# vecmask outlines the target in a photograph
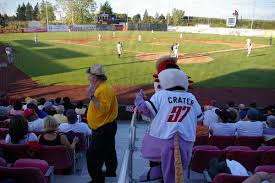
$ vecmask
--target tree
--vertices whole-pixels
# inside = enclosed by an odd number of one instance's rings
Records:
[[[149,23],[149,17],[147,9],[146,9],[143,16],[143,22],[145,23]]]
[[[164,15],[162,13],[158,18],[158,22],[160,23],[164,23],[162,24],[166,23],[166,20]]]
[[[111,5],[110,4],[107,0],[103,5],[100,6],[100,13],[102,13],[111,14],[109,15],[113,14]]]
[[[134,15],[132,19],[133,21],[133,23],[140,23],[141,19],[141,15],[139,14],[135,14],[137,15]]]
[[[171,23],[173,25],[178,25],[182,24],[183,21],[182,20],[184,16],[185,12],[183,10],[179,10],[175,8],[174,8],[172,12]]]
[[[96,4],[94,0],[56,0],[60,6],[61,8],[65,13],[65,19],[67,23],[74,24],[80,24],[87,23],[91,20],[92,14],[96,9]]]
[[[38,20],[39,8],[38,2],[33,9],[33,13],[32,14],[33,20]]]
[[[19,5],[18,6],[16,12],[16,14],[17,20],[21,21],[25,21],[26,19],[25,13],[26,9],[26,7],[24,3],[21,5],[23,6]]]
[[[42,21],[42,22],[45,26],[47,22],[47,16],[48,13],[48,20],[51,21],[55,20],[55,13],[54,15],[55,8],[51,3],[47,2],[47,7],[46,6],[46,2],[43,0],[42,1],[40,5],[38,17],[38,20]],[[47,9],[47,13],[46,15],[46,7]]]
[[[29,2],[28,2],[26,6],[26,9],[25,14],[26,20],[30,21],[31,20],[33,19],[33,8]]]

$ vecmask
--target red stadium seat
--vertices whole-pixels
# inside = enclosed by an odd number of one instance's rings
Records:
[[[255,150],[259,147],[261,146],[261,145],[264,141],[264,137],[262,136],[255,137],[249,136],[240,136],[236,138],[235,145],[240,146],[248,146]]]
[[[252,150],[250,147],[246,146],[229,146],[224,149],[228,152],[229,151],[243,150]]]
[[[194,143],[194,146],[201,145],[207,145],[208,143],[208,138],[210,137],[206,136],[196,136],[196,139]]]
[[[65,146],[61,145],[59,146],[42,146],[40,151],[36,153],[36,158],[41,159],[47,161],[50,166],[54,166],[57,173],[63,173],[63,171],[71,171],[72,167],[73,169],[74,157],[74,152],[70,149]]]
[[[262,151],[275,150],[275,146],[262,146],[258,148],[257,151]]]
[[[212,145],[219,147],[220,149],[224,149],[229,146],[233,146],[235,141],[235,136],[211,136],[209,139],[209,144]]]
[[[2,150],[4,157],[8,163],[12,163],[16,161],[17,159],[24,158],[30,158],[29,146],[24,144],[25,145],[19,144],[0,144],[0,151]]]
[[[6,160],[4,158],[0,157],[0,166],[6,166]]]
[[[260,165],[275,165],[275,150],[270,150],[263,152],[261,158]]]
[[[261,166],[257,166],[254,172],[256,173],[257,172],[262,172],[275,173],[275,165],[265,165]]]
[[[9,133],[9,129],[7,128],[0,128],[0,139],[5,139],[6,135]]]
[[[227,159],[231,160],[235,160],[242,164],[247,170],[253,172],[256,167],[260,164],[261,154],[260,152],[253,150],[238,150],[234,151],[229,151],[227,154]]]
[[[223,173],[219,173],[221,174],[216,175],[213,180],[212,183],[241,183],[247,178],[249,177],[247,176],[237,176],[229,174]]]

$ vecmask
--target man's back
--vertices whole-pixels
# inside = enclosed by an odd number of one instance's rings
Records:
[[[259,121],[252,122],[250,121],[238,121],[236,124],[236,131],[238,136],[262,136],[263,134],[263,123]]]

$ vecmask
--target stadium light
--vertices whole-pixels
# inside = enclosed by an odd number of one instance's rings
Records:
[[[253,5],[253,9],[252,18],[251,25],[251,29],[253,29],[253,25],[254,21],[255,12],[256,0],[254,0]]]
[[[47,29],[48,29],[49,22],[48,17],[48,11],[47,4],[47,0],[45,0],[46,4],[46,15]]]

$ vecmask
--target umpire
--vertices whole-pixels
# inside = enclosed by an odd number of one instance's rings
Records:
[[[104,183],[106,177],[116,177],[117,161],[115,146],[115,137],[117,129],[117,125],[116,120],[118,112],[118,104],[117,99],[111,87],[107,82],[107,78],[104,71],[103,65],[99,64],[95,64],[87,70],[89,80],[90,84],[88,92],[88,96],[90,99],[87,116],[88,124],[92,130],[92,134],[91,143],[86,155],[87,159],[87,165],[89,174],[92,179],[91,183]],[[102,171],[102,167],[105,162],[106,171],[104,174]]]

